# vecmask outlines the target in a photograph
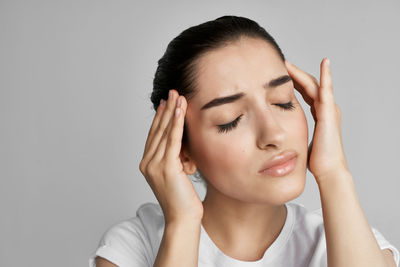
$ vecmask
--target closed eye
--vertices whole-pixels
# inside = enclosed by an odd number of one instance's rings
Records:
[[[290,102],[282,104],[275,104],[280,107],[281,107],[285,110],[291,110],[295,108],[295,107],[292,101],[290,101]]]
[[[218,133],[224,133],[228,132],[237,127],[238,124],[243,114],[242,114],[233,121],[229,123],[221,125],[217,125],[218,129]],[[290,101],[290,102],[282,104],[275,104],[280,107],[284,110],[291,110],[295,109],[295,106],[294,106],[292,101]]]
[[[241,115],[233,121],[229,123],[221,125],[217,125],[219,129],[218,131],[219,133],[231,131],[234,127],[235,129],[237,125],[243,115],[243,114]]]

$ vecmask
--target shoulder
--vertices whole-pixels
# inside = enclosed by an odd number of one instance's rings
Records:
[[[150,202],[148,202],[139,206],[139,207],[136,212],[136,218],[137,218],[143,223],[146,228],[150,230],[152,228],[150,227],[156,228],[156,229],[164,226],[164,215],[162,210],[159,204]]]
[[[312,267],[317,266],[326,266],[327,259],[324,226],[322,214],[320,209],[310,210],[308,209],[302,204],[291,202],[286,204],[290,210],[293,223],[291,234],[286,245],[286,254],[294,256],[293,260],[297,262],[301,266],[308,266]]]
[[[115,223],[106,229],[101,238],[96,252],[91,257],[90,261],[93,261],[95,256],[100,256],[120,266],[125,266],[124,263],[133,265],[133,262],[143,264],[140,266],[146,266],[151,265],[157,253],[160,244],[164,229],[164,218],[162,210],[159,204],[148,202],[139,206],[136,212],[136,216]]]
[[[119,222],[115,224],[106,231],[105,236],[105,240],[114,241],[129,244],[141,241],[139,242],[148,249],[152,249],[156,246],[163,234],[165,222],[162,210],[159,204],[148,202],[139,206],[136,212],[136,216]]]
[[[326,255],[326,241],[324,223],[323,217],[322,208],[312,210],[308,210],[304,205],[297,203],[292,202],[288,204],[292,207],[292,209],[295,219],[295,223],[294,227],[293,232],[294,237],[308,243],[313,244],[316,248],[320,248]],[[374,235],[379,246],[382,250],[386,249],[390,249],[394,257],[397,265],[399,261],[400,255],[398,249],[389,242],[379,230],[372,226],[371,225],[371,230]]]
[[[293,231],[291,237],[289,241],[292,245],[295,250],[300,251],[305,255],[307,255],[310,257],[317,257],[319,261],[323,261],[325,256],[325,252],[326,240],[325,236],[324,223],[322,215],[321,209],[316,209],[310,210],[302,204],[296,203],[291,202],[290,205],[291,206],[294,219]]]
[[[311,210],[307,209],[303,204],[297,203],[291,202],[293,203],[289,203],[292,208],[295,220],[294,231],[299,230],[308,232],[314,234],[318,231],[320,233],[324,231],[323,227],[324,228],[322,212],[322,208]]]
[[[136,216],[120,221],[108,228],[104,235],[105,240],[113,241],[128,242],[133,238],[138,238],[144,242],[151,241],[149,238],[151,239],[157,231],[164,227],[164,219],[163,214],[161,208],[158,204],[147,202],[139,206],[136,212]]]

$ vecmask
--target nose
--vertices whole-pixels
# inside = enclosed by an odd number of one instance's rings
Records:
[[[266,108],[264,103],[263,107],[257,110],[256,123],[256,131],[257,135],[256,139],[257,145],[260,149],[281,149],[286,141],[287,137],[287,133],[282,126],[282,122],[278,115],[273,113],[277,112],[268,107]]]

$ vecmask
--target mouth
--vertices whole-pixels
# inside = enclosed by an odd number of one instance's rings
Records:
[[[286,151],[284,152],[279,154],[275,156],[269,161],[263,167],[259,172],[261,175],[274,176],[283,176],[288,174],[294,170],[296,166],[297,160],[297,153],[293,151]]]

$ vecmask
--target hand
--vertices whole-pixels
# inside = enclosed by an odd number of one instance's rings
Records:
[[[139,166],[140,170],[153,191],[163,211],[166,223],[179,220],[201,220],[203,213],[203,205],[189,178],[185,172],[179,155],[181,150],[184,119],[186,113],[187,105],[185,97],[179,95],[176,90],[170,90],[168,100],[159,106],[157,110],[151,126],[145,146],[144,154]],[[174,114],[177,107],[180,111],[179,117]],[[181,101],[180,108],[177,104],[178,97]]]
[[[341,127],[341,110],[334,100],[332,83],[329,64],[329,60],[326,58],[321,61],[320,70],[320,85],[315,77],[303,71],[292,64],[285,60],[285,64],[289,74],[293,80],[295,88],[299,91],[305,101],[310,107],[315,123],[313,137],[308,149],[308,158],[307,166],[316,179],[318,184],[324,177],[335,177],[335,174],[344,171],[349,172],[348,165],[345,157],[342,140]]]

